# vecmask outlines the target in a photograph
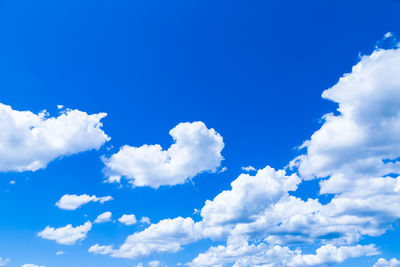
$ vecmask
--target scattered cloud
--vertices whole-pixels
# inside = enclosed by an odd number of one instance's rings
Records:
[[[383,258],[381,258],[372,266],[375,267],[400,267],[400,261],[395,258],[390,259],[389,261]]]
[[[228,168],[224,166],[225,167],[222,167],[219,171],[219,173],[223,173],[227,171],[228,169]]]
[[[47,267],[43,265],[38,266],[40,265],[32,264],[25,264],[20,267]]]
[[[29,111],[20,111],[14,110],[9,106],[0,103],[0,171],[4,172],[13,171],[35,171],[46,167],[48,163],[62,156],[66,156],[85,151],[100,148],[104,143],[110,139],[101,129],[102,125],[101,120],[107,114],[101,113],[90,115],[84,112],[77,110],[65,110],[57,117],[49,117],[46,111],[36,114]]]
[[[15,180],[12,180],[8,183],[12,185],[16,184],[16,181]]]
[[[149,217],[145,217],[145,216],[141,218],[140,222],[146,224],[150,224],[151,222]]]
[[[201,238],[201,232],[200,225],[195,223],[191,218],[185,218],[180,217],[173,219],[166,219],[159,222],[159,223],[150,225],[147,229],[133,234],[128,237],[123,245],[121,245],[119,249],[115,249],[111,246],[103,246],[96,244],[89,249],[89,252],[96,254],[100,254],[104,255],[108,254],[113,257],[122,258],[129,258],[133,259],[150,255],[151,253],[172,252],[176,252],[182,249],[182,245],[194,242]]]
[[[63,196],[62,196],[60,200],[55,205],[61,209],[68,210],[75,210],[83,205],[84,205],[90,202],[99,202],[103,204],[103,203],[114,199],[110,196],[101,197],[97,197],[94,195],[90,196],[86,194],[80,195],[71,194],[67,194]]]
[[[91,222],[87,221],[87,222],[80,226],[74,227],[70,224],[65,226],[66,227],[55,228],[48,226],[42,231],[38,233],[38,236],[44,239],[53,240],[59,244],[68,245],[73,245],[78,241],[83,240],[87,237],[87,233],[91,230],[92,226]]]
[[[128,214],[130,215],[125,214],[121,216],[118,220],[120,222],[126,225],[132,225],[136,223],[137,221],[137,220],[134,214]]]
[[[97,217],[93,223],[98,223],[96,224],[103,223],[111,221],[112,213],[108,211],[106,212],[105,212],[97,216]]]
[[[244,171],[248,172],[253,171],[257,171],[256,168],[255,168],[252,166],[249,166],[245,167],[240,168]]]
[[[61,250],[59,251],[58,252],[57,250],[56,255],[63,255],[67,252]]]
[[[118,182],[120,177],[124,177],[130,181],[134,186],[149,186],[153,188],[157,188],[163,185],[175,185],[184,183],[198,174],[205,171],[215,172],[223,159],[221,152],[224,147],[223,138],[213,129],[208,129],[204,123],[199,121],[191,123],[180,123],[168,133],[173,137],[175,143],[170,146],[167,150],[163,150],[160,145],[144,145],[140,147],[123,146],[118,153],[113,154],[110,158],[103,157],[103,161],[106,166],[104,170],[110,181]]]

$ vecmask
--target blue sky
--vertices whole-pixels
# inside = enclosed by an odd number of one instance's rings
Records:
[[[400,97],[399,21],[400,2],[392,0],[340,1],[84,1],[1,1],[0,7],[0,133],[0,256],[6,267],[27,264],[50,267],[85,266],[133,266],[159,260],[159,266],[174,266],[178,263],[186,264],[220,244],[220,256],[230,247],[247,252],[237,257],[236,266],[252,266],[270,263],[276,266],[293,264],[293,254],[296,248],[302,250],[299,266],[331,264],[339,266],[372,266],[380,258],[400,258],[398,244],[400,211],[394,203],[387,211],[383,207],[398,200],[396,162],[400,157],[399,142],[396,138]],[[322,217],[307,217],[309,223],[292,225],[293,231],[260,227],[277,218],[266,212],[287,200],[295,195],[304,207],[308,197],[320,202],[312,210],[277,220],[277,225],[314,213]],[[119,249],[129,235],[137,234],[150,246],[149,232],[167,244],[140,254],[137,247],[125,255]],[[100,197],[110,196],[114,199],[102,202],[98,198],[69,211],[55,204],[65,195],[84,195]],[[66,225],[80,226],[91,221],[91,228],[76,240],[61,245],[59,236]],[[306,257],[317,253],[316,249],[327,245],[351,250],[341,263],[334,251],[330,257]],[[273,258],[260,256],[274,245],[291,248],[290,256]],[[248,190],[241,198],[241,184],[233,189],[231,185],[241,173]],[[134,214],[138,222],[127,226],[117,220],[124,214]],[[238,204],[232,200],[210,201],[227,189]],[[110,222],[94,223],[97,216],[108,211],[113,214]],[[354,209],[330,203],[345,203],[350,198],[361,205]],[[361,222],[350,225],[337,218],[346,215]],[[43,232],[47,226],[61,229],[58,234]],[[257,233],[239,234],[241,227],[255,229]],[[94,253],[87,250],[96,244],[107,247]],[[306,228],[310,230],[302,240],[294,238]],[[218,263],[230,266],[236,262],[219,259]],[[176,144],[168,132],[176,128]],[[253,166],[257,171],[245,172],[243,166]],[[333,185],[320,187],[320,181],[331,181]],[[309,139],[309,144],[302,150],[295,149]],[[116,177],[121,180],[117,183],[103,182]],[[231,212],[225,222],[221,217],[227,210]],[[149,217],[151,224],[140,221],[141,217]],[[388,160],[394,164],[381,166],[382,160]],[[366,190],[369,183],[382,185]],[[317,220],[328,220],[333,224],[328,226]],[[278,170],[286,168],[287,174],[282,176]],[[350,79],[338,80],[348,72]],[[380,198],[389,195],[388,204]],[[376,224],[372,226],[365,222],[366,218]],[[107,117],[92,115],[107,112]],[[141,146],[159,144],[163,151],[153,146]],[[39,117],[43,109],[49,113]],[[321,119],[332,112],[330,119]],[[274,181],[280,185],[272,190]],[[291,208],[297,204],[286,202]]]

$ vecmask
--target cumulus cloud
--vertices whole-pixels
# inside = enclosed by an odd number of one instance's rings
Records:
[[[389,261],[383,258],[381,258],[372,266],[375,267],[399,267],[400,265],[400,261],[395,258],[390,259]]]
[[[208,129],[203,122],[194,122],[192,123],[180,123],[169,132],[175,143],[170,146],[167,150],[163,150],[160,145],[144,145],[140,147],[123,146],[118,153],[113,154],[110,158],[103,157],[103,161],[106,166],[104,170],[110,181],[118,182],[120,177],[124,177],[130,181],[134,186],[148,186],[156,188],[163,185],[175,185],[184,183],[198,174],[205,171],[215,172],[223,159],[221,152],[224,147],[223,138],[213,129]]]
[[[137,221],[137,220],[134,214],[125,214],[121,216],[118,220],[120,222],[126,225],[132,225],[136,223]]]
[[[140,221],[141,223],[150,224],[151,223],[150,218],[143,216],[145,217],[142,217]]]
[[[83,240],[87,237],[87,233],[91,230],[92,226],[91,222],[88,221],[82,225],[74,227],[70,224],[65,226],[66,227],[55,228],[48,226],[42,231],[38,233],[38,236],[44,239],[53,240],[59,244],[68,245],[72,245],[81,240]]]
[[[101,119],[105,117],[106,113],[101,113],[90,115],[84,112],[77,110],[65,110],[57,117],[49,117],[46,111],[36,114],[29,111],[20,111],[14,110],[9,106],[0,103],[0,171],[6,172],[9,171],[35,171],[46,167],[49,162],[59,157],[99,148],[110,139],[101,128],[102,126]]]
[[[195,223],[191,218],[183,218],[179,217],[174,219],[166,219],[151,225],[146,229],[140,232],[135,233],[129,236],[121,246],[117,249],[115,249],[111,246],[104,246],[96,244],[89,249],[89,252],[96,254],[101,254],[103,255],[108,254],[113,257],[124,258],[130,258],[132,259],[150,255],[151,253],[172,252],[176,252],[182,249],[182,245],[194,242],[201,238],[201,232],[200,225]]]
[[[318,266],[331,263],[339,263],[351,258],[374,255],[378,253],[376,246],[358,244],[363,237],[383,235],[400,217],[400,48],[385,50],[377,50],[369,56],[364,56],[349,74],[344,75],[337,84],[323,93],[323,97],[338,103],[339,107],[336,113],[325,115],[322,125],[303,145],[305,152],[290,163],[291,170],[276,170],[268,166],[252,175],[243,173],[231,183],[231,189],[223,191],[211,200],[207,200],[200,212],[201,220],[195,223],[191,218],[167,219],[151,225],[146,230],[132,234],[117,250],[110,246],[100,246],[96,248],[114,257],[134,258],[162,252],[178,252],[184,245],[207,238],[225,244],[211,248],[194,259],[190,264],[200,266],[259,266]],[[296,198],[291,192],[298,190],[301,179],[320,179],[320,194],[330,194],[330,200],[322,204],[318,198]],[[381,258],[377,263],[397,263],[396,259],[389,261]],[[312,255],[303,252],[319,246]]]
[[[256,167],[255,169],[254,167],[250,165],[250,166],[240,168],[243,169],[241,170],[248,172],[252,171],[256,171]]]
[[[91,202],[99,202],[103,204],[103,203],[114,199],[110,196],[101,197],[97,197],[94,195],[90,196],[86,194],[80,195],[71,194],[67,194],[61,197],[61,198],[56,204],[60,209],[69,210],[75,210],[83,205],[88,203]]]
[[[282,247],[277,245],[273,246],[269,246],[264,243],[253,245],[244,244],[240,246],[233,245],[212,247],[206,252],[199,255],[188,265],[193,267],[198,266],[226,266],[226,265],[238,267],[253,266],[280,266],[297,267],[308,266],[323,266],[327,264],[340,263],[349,258],[354,258],[369,255],[377,255],[377,250],[373,245],[361,246],[362,245],[337,247],[332,245],[326,245],[322,246],[316,250],[316,254],[302,254],[301,250],[292,250],[287,247]]]
[[[103,223],[111,221],[112,213],[108,211],[103,213],[99,215],[98,215],[94,222],[95,223]]]

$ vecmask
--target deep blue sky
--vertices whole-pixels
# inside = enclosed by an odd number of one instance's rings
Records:
[[[75,246],[67,247],[34,236],[47,225],[60,227],[70,223],[77,225],[85,222],[84,213],[91,220],[101,212],[111,210],[116,214],[134,212],[138,217],[147,216],[154,222],[167,218],[191,216],[194,208],[200,209],[206,201],[228,187],[240,172],[240,167],[250,165],[260,169],[268,164],[279,169],[285,166],[297,153],[294,149],[318,129],[321,116],[337,107],[320,97],[322,91],[330,87],[359,60],[359,54],[369,54],[386,32],[400,33],[400,2],[387,0],[332,0],[208,1],[104,1],[14,1],[4,0],[0,4],[0,102],[19,110],[38,112],[45,109],[55,116],[59,104],[91,113],[106,112],[103,129],[112,139],[99,151],[86,152],[54,161],[46,169],[33,172],[0,174],[0,245],[1,257],[12,258],[11,267],[31,262],[55,267],[78,266],[133,266],[134,261],[89,254],[86,249],[95,242],[121,244],[127,235],[140,228],[112,224],[95,226],[87,239]],[[104,184],[100,156],[109,153],[106,148],[112,146],[111,152],[116,152],[121,145],[160,144],[167,148],[172,141],[167,132],[180,122],[201,120],[222,134],[225,144],[223,165],[229,168],[224,174],[201,174],[191,183],[176,187],[121,189],[115,184]],[[90,204],[74,212],[60,210],[53,204],[65,193],[80,194],[112,195],[116,200],[102,205]],[[155,258],[167,262],[186,262],[208,247],[208,242],[202,241],[175,255],[166,254]],[[387,250],[388,255],[395,256],[398,245]],[[61,249],[67,251],[66,255],[56,256],[54,252]],[[11,179],[17,180],[15,185],[8,184]],[[382,242],[393,242],[382,237]]]

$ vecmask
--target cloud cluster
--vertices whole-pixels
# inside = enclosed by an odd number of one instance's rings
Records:
[[[72,245],[81,240],[83,240],[87,237],[87,233],[92,229],[92,222],[88,221],[82,225],[74,227],[70,224],[65,226],[66,227],[55,228],[48,226],[45,229],[38,233],[38,236],[42,238],[55,241],[59,244],[68,245]]]
[[[0,257],[0,266],[4,266],[7,265],[10,261],[11,260],[7,258],[7,259]]]
[[[399,267],[400,265],[400,261],[395,258],[390,259],[389,261],[383,258],[381,258],[372,266],[375,267]]]
[[[339,263],[349,258],[374,255],[379,252],[374,245],[359,245],[359,240],[365,236],[379,236],[391,228],[392,224],[400,219],[400,93],[400,49],[378,50],[369,55],[362,57],[359,63],[353,67],[352,72],[343,76],[335,86],[323,92],[323,97],[339,104],[338,112],[325,115],[322,125],[301,147],[306,151],[290,163],[291,170],[276,170],[268,166],[260,170],[254,175],[242,174],[231,183],[231,189],[221,192],[211,201],[206,202],[200,213],[202,219],[196,223],[190,218],[178,218],[164,220],[130,236],[118,249],[108,246],[95,245],[89,251],[116,257],[135,258],[155,253],[179,251],[184,245],[206,238],[226,243],[200,254],[188,265],[199,266],[255,266],[265,264],[272,266],[318,266],[330,263]],[[331,200],[322,204],[318,198],[303,199],[293,196],[292,192],[297,190],[302,180],[320,179],[320,194],[331,194]],[[397,264],[397,260],[380,259],[377,264]],[[313,254],[307,254],[302,251],[311,247],[320,246]]]
[[[175,185],[184,183],[198,174],[205,171],[215,172],[223,159],[221,152],[224,147],[223,138],[213,129],[208,129],[204,123],[199,121],[191,123],[181,123],[169,131],[175,142],[167,150],[163,150],[160,145],[144,145],[140,147],[123,146],[120,151],[114,154],[109,158],[103,158],[105,166],[105,172],[109,178],[109,182],[119,182],[121,177],[125,177],[135,186],[149,186],[155,188],[164,185]]]
[[[84,205],[90,202],[99,202],[103,204],[103,203],[114,199],[110,196],[100,197],[98,197],[94,195],[90,196],[86,194],[80,195],[70,194],[66,194],[62,196],[58,202],[56,202],[56,206],[60,208],[60,209],[69,210],[75,210],[83,205]]]
[[[4,172],[11,171],[34,171],[46,167],[49,162],[59,157],[99,148],[110,139],[101,128],[103,124],[99,121],[106,116],[105,112],[91,115],[78,110],[65,110],[57,117],[49,117],[46,111],[36,114],[29,111],[20,111],[14,110],[9,106],[0,103],[0,171]]]

